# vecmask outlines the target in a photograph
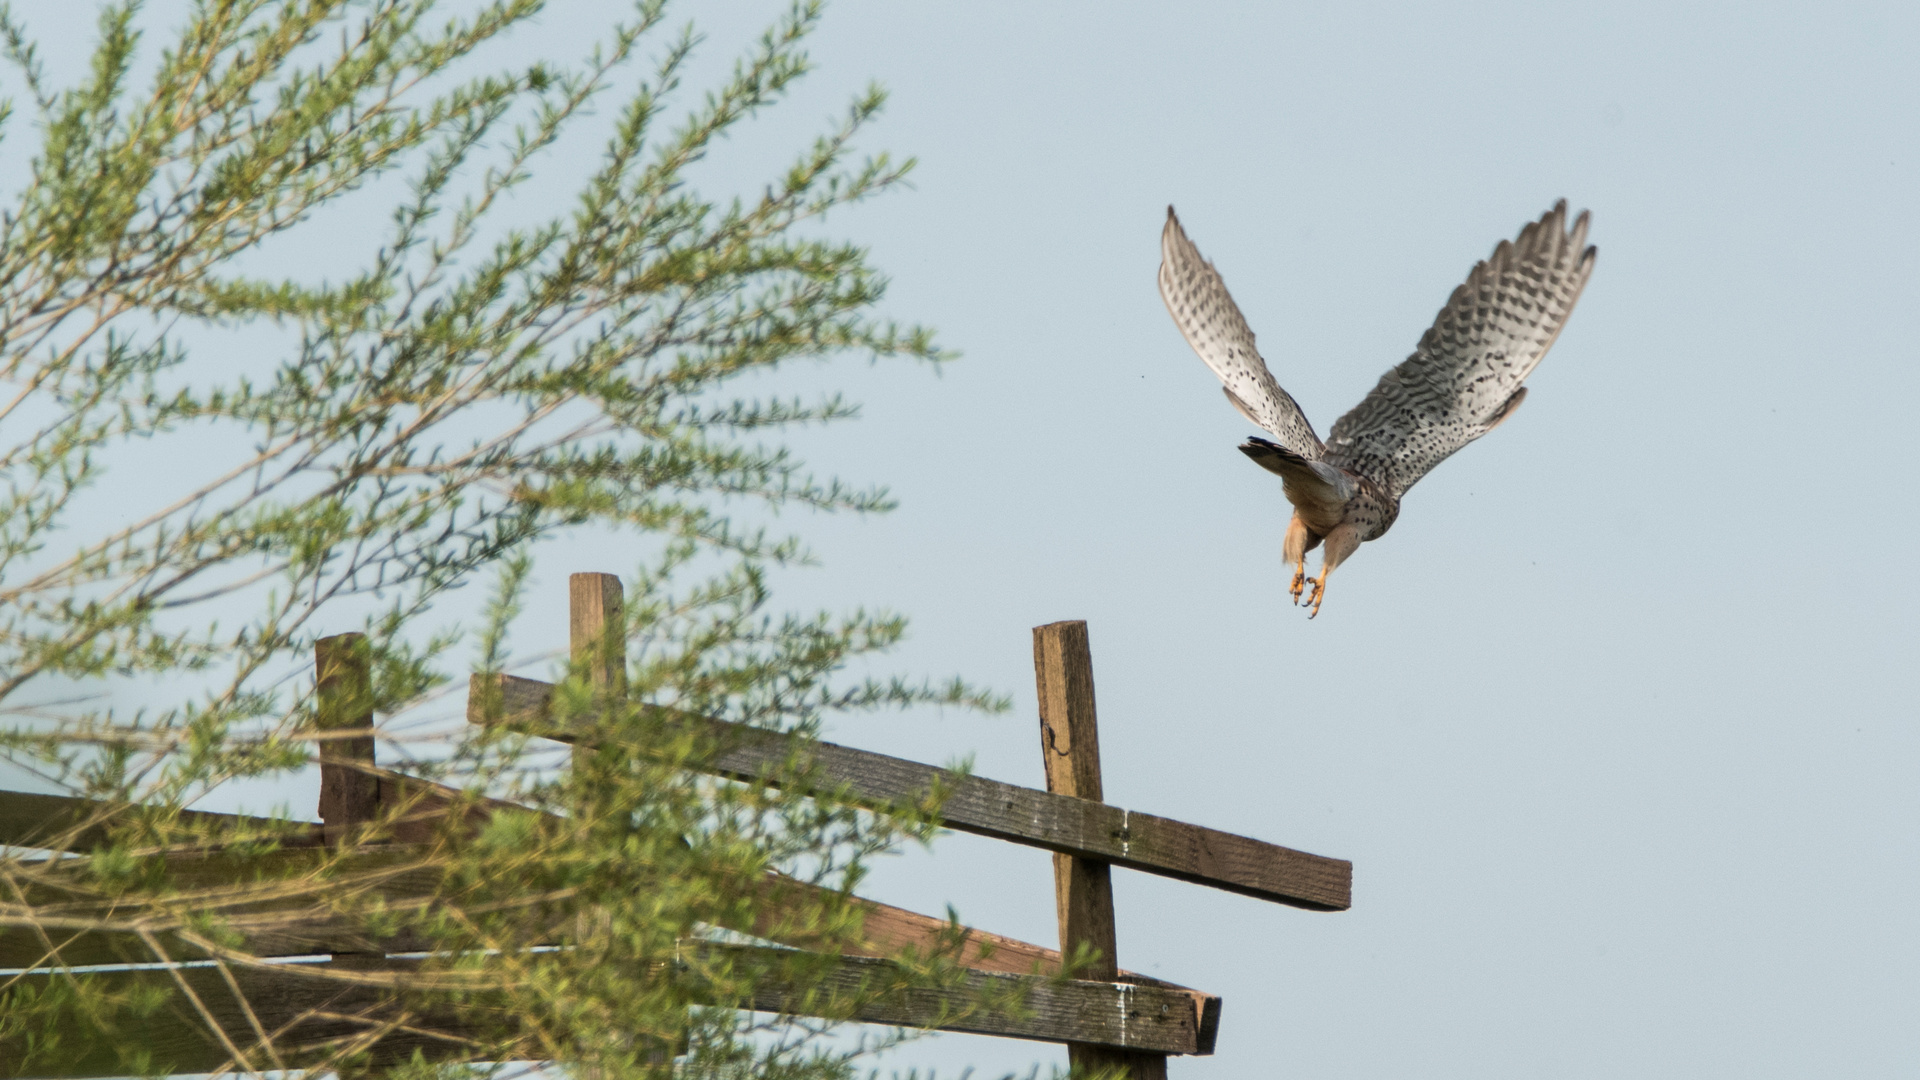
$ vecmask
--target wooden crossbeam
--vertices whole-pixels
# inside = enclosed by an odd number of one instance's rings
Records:
[[[1350,905],[1351,863],[1102,804],[1084,624],[1057,624],[1035,632],[1049,791],[1036,791],[877,754],[664,709],[649,717],[716,749],[699,767],[738,780],[795,784],[884,811],[937,812],[946,826],[1055,852],[1064,945],[1094,948],[1099,959],[1076,980],[1060,980],[1061,953],[771,874],[759,881],[750,925],[728,927],[795,948],[687,943],[709,957],[731,951],[762,968],[770,958],[808,955],[826,979],[807,978],[800,997],[763,978],[737,998],[706,997],[708,1004],[1069,1043],[1076,1064],[1123,1064],[1136,1080],[1164,1077],[1166,1054],[1211,1054],[1220,1011],[1219,998],[1116,969],[1107,866],[1118,865],[1309,909],[1340,910]],[[152,1068],[192,1072],[225,1066],[235,1041],[259,1025],[294,1040],[338,1040],[365,1022],[367,983],[314,977],[328,971],[406,976],[413,960],[389,954],[433,948],[402,933],[375,939],[296,886],[271,903],[258,901],[243,883],[297,877],[327,859],[330,882],[345,874],[397,905],[431,902],[441,882],[418,845],[442,836],[453,811],[471,828],[512,804],[481,800],[374,765],[368,650],[358,634],[321,640],[316,652],[322,768],[321,825],[285,829],[285,851],[244,857],[213,850],[170,852],[167,879],[181,897],[221,910],[252,956],[332,955],[332,961],[235,968],[240,994],[213,968],[89,971],[129,992],[148,979],[207,981],[205,992],[231,1005],[223,1040],[161,1016],[159,1036],[133,1042],[163,1055]],[[473,678],[468,718],[574,744],[577,765],[593,749],[645,752],[645,747],[586,739],[624,686],[623,621],[617,577],[587,573],[572,579],[572,657],[593,691],[577,728],[555,718],[552,684],[503,676]],[[0,969],[150,962],[155,939],[171,961],[196,958],[191,939],[95,918],[110,912],[82,879],[65,885],[51,872],[0,907]],[[88,850],[102,840],[113,808],[79,799],[0,792],[0,844]],[[964,985],[942,989],[916,987],[889,955],[950,945],[959,932]],[[851,944],[785,925],[781,912],[824,902],[854,903],[863,915],[863,941]],[[451,1041],[413,1031],[380,1039],[378,1059],[474,1060],[473,1044],[455,1029]],[[212,834],[267,821],[187,811]],[[36,1074],[8,1068],[27,1044],[0,1037],[0,1080]],[[1024,1004],[999,1011],[978,1004],[1012,989]],[[1061,627],[1079,628],[1080,680],[1068,648]],[[821,1003],[873,996],[850,1014]],[[565,925],[540,940],[566,948]],[[102,1075],[89,1059],[67,1076]],[[827,945],[850,955],[796,954]],[[104,1054],[114,1045],[94,1038],[88,1047]],[[855,994],[881,984],[891,992]]]
[[[318,978],[336,967],[332,962],[232,971],[245,1004],[214,966],[74,972],[92,988],[118,994],[171,992],[167,1005],[144,1016],[124,1012],[111,1039],[75,1024],[40,1032],[37,1046],[23,1032],[0,1038],[0,1078],[7,1080],[59,1080],[126,1075],[131,1064],[156,1074],[223,1071],[232,1064],[249,1071],[274,1067],[271,1059],[261,1052],[249,1020],[256,1018],[281,1048],[311,1047],[364,1034],[368,1025],[351,1017],[379,1010],[386,991],[377,985],[346,983]],[[399,1064],[419,1049],[430,1061],[456,1058],[460,1044],[426,1035],[410,1025],[389,1033],[371,1048],[375,1065]],[[210,1031],[206,1019],[182,997],[180,983],[197,998],[215,1023],[251,1060],[238,1064]],[[37,994],[65,974],[35,973],[13,979],[12,992]],[[457,1036],[463,1033],[452,1017],[437,1017],[442,1031]],[[145,1061],[126,1061],[126,1053],[145,1054]],[[47,1059],[57,1053],[57,1066]]]
[[[776,783],[789,771],[784,766],[798,754],[810,758],[811,774],[824,787],[842,787],[857,802],[884,807],[913,807],[926,804],[933,790],[947,793],[940,805],[941,823],[946,827],[1312,910],[1344,910],[1351,906],[1352,864],[1233,834],[1072,797],[1026,788],[831,743],[805,743],[740,724],[660,710],[672,720],[703,730],[723,750],[704,767],[719,775]],[[550,716],[553,684],[506,675],[473,675],[467,717],[474,723],[499,723],[526,733],[570,743],[577,737]]]
[[[105,841],[111,822],[106,803],[67,796],[0,790],[0,846],[81,851],[90,850]],[[180,824],[189,828],[225,831],[237,825],[247,825],[264,832],[272,827],[282,833],[281,846],[319,846],[325,841],[319,824],[301,823],[287,833],[287,823],[264,818],[186,810],[177,812]]]
[[[420,968],[418,959],[355,960],[231,969],[240,997],[213,966],[83,972],[96,986],[121,995],[148,988],[176,989],[173,1003],[143,1019],[129,1017],[111,1041],[76,1027],[57,1031],[62,1046],[84,1048],[78,1057],[57,1069],[32,1063],[28,1033],[0,1037],[0,1080],[48,1080],[115,1075],[122,1069],[121,1047],[146,1050],[153,1071],[208,1072],[231,1065],[231,1057],[177,993],[176,977],[185,982],[234,1045],[244,1052],[254,1047],[252,1022],[279,1035],[278,1044],[289,1047],[351,1037],[366,1030],[367,1019],[383,1016],[383,987],[326,978],[331,972],[409,974]],[[1157,987],[969,971],[952,987],[912,986],[903,969],[883,959],[820,956],[816,960],[824,974],[808,1002],[798,1001],[778,985],[760,984],[745,999],[708,994],[707,1003],[770,1012],[810,1012],[813,1000],[871,994],[874,988],[899,987],[876,1000],[847,1006],[847,1020],[899,1026],[937,1025],[944,1030],[1053,1042],[1075,1039],[1174,1054],[1211,1053],[1211,1034],[1186,993]],[[383,1036],[375,1048],[376,1064],[404,1061],[417,1049],[430,1060],[472,1060],[473,1050],[460,1038],[486,1033],[464,1028],[457,1018],[428,1016]],[[704,944],[687,946],[706,955],[690,957],[694,969],[729,960],[758,964],[787,960],[791,952],[760,947]],[[19,976],[13,987],[35,993],[56,974]],[[1017,1001],[1017,1009],[981,1009],[981,999]],[[254,1060],[253,1068],[271,1067],[265,1060]]]
[[[105,843],[115,813],[140,813],[144,807],[119,806],[73,796],[0,790],[0,846],[83,852]],[[457,808],[477,827],[493,812],[526,809],[502,800],[470,797],[455,789],[364,763],[336,765],[367,774],[377,782],[377,804],[383,813],[404,807],[405,813],[389,815],[386,823],[395,842],[414,843],[430,841],[439,821]],[[328,843],[324,824],[317,822],[292,822],[257,816],[189,810],[176,811],[178,825],[215,836],[230,836],[242,829],[273,838],[280,848],[316,848]]]
[[[322,893],[351,887],[370,889],[402,908],[409,899],[433,896],[441,882],[442,870],[422,864],[418,851],[408,846],[386,850],[364,850],[338,856],[312,847],[263,853],[185,852],[166,855],[166,877],[177,911],[219,915],[237,938],[236,948],[260,957],[423,950],[433,945],[404,931],[371,939],[357,921],[334,914]],[[0,905],[0,969],[155,962],[160,959],[143,940],[122,899],[87,887],[84,877],[65,888],[54,874],[19,882],[19,892]],[[203,960],[205,952],[173,933],[155,930],[153,937],[171,960]],[[326,863],[330,867],[327,881],[309,889],[285,888],[276,899],[260,901],[262,883],[299,881]]]
[[[1063,980],[1041,976],[972,971],[954,988],[907,988],[863,1006],[853,1020],[916,1028],[935,1023],[943,1030],[1052,1042],[1077,1041],[1170,1054],[1211,1055],[1218,1018],[1197,1015],[1192,997],[1184,990],[1115,981]],[[859,986],[883,983],[894,964],[886,960],[839,956],[828,961],[833,969],[819,987],[823,992],[851,992]],[[775,1012],[788,1011],[793,1004],[777,986],[757,989],[749,1002],[715,1002]],[[1019,1010],[968,1012],[983,996],[990,999],[1016,989]],[[716,949],[751,950],[745,946],[703,946]]]
[[[420,852],[407,843],[337,854],[318,851],[323,839],[317,825],[304,834],[305,847],[240,857],[215,851],[167,854],[167,881],[197,907],[222,911],[242,950],[264,958],[381,950],[392,953],[426,950],[433,944],[401,933],[372,940],[355,921],[332,915],[309,899],[231,906],[246,897],[246,882],[299,878],[329,858],[334,879],[365,882],[396,906],[433,894],[439,886],[439,871],[421,866]],[[50,947],[57,947],[59,963],[74,967],[155,960],[150,950],[131,929],[92,929],[100,908],[86,897],[39,886],[29,887],[18,905],[0,902],[0,919],[14,909],[35,908],[38,925],[0,925],[0,969],[32,968],[51,962]],[[911,947],[927,955],[953,933],[947,920],[854,896],[864,915],[860,941],[834,943],[854,956],[884,958]],[[961,928],[964,939],[958,962],[982,972],[1023,975],[1059,973],[1062,959],[1058,950],[972,928]],[[47,825],[80,820],[97,804],[75,797],[0,791],[0,843],[24,843],[48,837]],[[769,872],[763,884],[769,903],[755,906],[755,922],[729,928],[803,949],[821,942],[781,924],[781,901],[791,898],[807,904],[820,904],[828,889]],[[402,824],[405,831],[425,833],[433,827],[429,812],[464,804],[455,790],[375,769],[383,796],[396,792],[424,806]],[[1218,996],[1122,970],[1113,981],[1181,993],[1189,998],[1202,1035],[1199,1053],[1210,1053],[1221,1007]],[[165,932],[156,936],[173,960],[193,960],[205,955],[191,944]],[[217,831],[260,819],[195,811],[201,822]],[[494,800],[464,802],[471,818],[519,806]]]

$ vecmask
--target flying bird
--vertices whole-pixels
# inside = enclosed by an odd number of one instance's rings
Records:
[[[1324,444],[1257,351],[1253,334],[1217,271],[1188,239],[1171,205],[1163,233],[1159,288],[1168,310],[1188,343],[1222,382],[1231,405],[1274,438],[1249,438],[1238,449],[1279,478],[1294,511],[1283,540],[1284,559],[1295,568],[1289,592],[1298,605],[1307,586],[1311,618],[1320,611],[1329,574],[1363,543],[1384,535],[1398,516],[1401,498],[1415,483],[1447,457],[1510,418],[1528,393],[1522,384],[1558,337],[1592,271],[1598,249],[1585,244],[1590,217],[1583,210],[1568,228],[1564,199],[1539,220],[1525,226],[1515,241],[1502,241],[1453,293],[1410,357],[1387,372],[1361,403],[1336,422]],[[1325,545],[1319,578],[1306,577],[1306,553]]]

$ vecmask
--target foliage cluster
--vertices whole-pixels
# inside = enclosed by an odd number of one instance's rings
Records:
[[[828,950],[859,932],[846,896],[871,854],[928,832],[924,813],[872,814],[688,770],[713,748],[660,721],[662,706],[808,735],[831,712],[925,703],[995,704],[964,684],[849,681],[836,672],[902,633],[893,616],[774,617],[764,571],[805,555],[795,540],[737,525],[741,505],[883,510],[886,494],[816,479],[767,437],[783,426],[850,416],[846,402],[755,398],[739,380],[810,357],[943,358],[927,332],[876,316],[884,282],[859,246],[823,238],[822,217],[899,184],[910,165],[852,150],[884,98],[872,89],[754,196],[719,199],[696,189],[699,162],[804,75],[817,6],[800,3],[677,121],[673,114],[698,38],[644,0],[578,63],[520,61],[477,75],[542,8],[538,0],[488,0],[447,15],[431,0],[196,0],[162,49],[134,0],[107,4],[85,77],[56,86],[18,12],[0,7],[0,29],[38,140],[23,184],[0,217],[0,703],[0,752],[91,801],[0,852],[0,955],[0,1041],[17,1069],[160,1068],[161,1031],[238,1015],[245,1037],[216,1037],[232,1068],[444,1071],[429,1058],[562,1061],[610,1078],[658,1074],[677,1053],[681,1075],[840,1076],[856,1055],[809,1027],[700,1007],[779,980],[829,1019],[897,986],[824,986],[803,952],[781,960],[695,943],[764,918],[773,871],[820,887],[780,898],[788,929]],[[441,728],[407,770],[423,780],[361,832],[322,846],[304,822],[192,814],[190,804],[221,785],[288,777],[315,758],[314,643],[340,631],[364,631],[373,680],[347,711],[400,716],[464,685],[467,669],[502,670],[539,542],[582,527],[625,531],[649,557],[627,582],[625,687],[614,693],[576,664],[555,705],[618,746],[558,761],[537,743],[486,726]],[[299,968],[337,990],[317,1027],[270,1031],[246,993],[316,926],[413,949],[413,959]],[[574,165],[600,140],[569,201],[526,198],[534,171]],[[80,970],[105,950],[123,961],[194,961],[134,977]],[[492,579],[493,601],[465,625],[446,617],[458,590]],[[369,236],[350,273],[321,280],[312,253],[335,253]],[[936,951],[900,968],[911,981],[949,979],[953,966]],[[415,818],[450,797],[454,807],[422,836]],[[7,146],[24,137],[5,104]]]

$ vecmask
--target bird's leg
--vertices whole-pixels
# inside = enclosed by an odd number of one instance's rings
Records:
[[[1360,542],[1360,535],[1354,524],[1343,522],[1326,535],[1321,576],[1316,579],[1311,579],[1312,591],[1306,602],[1312,607],[1308,618],[1316,617],[1323,601],[1326,584],[1332,570],[1356,550]]]
[[[1323,601],[1325,582],[1328,575],[1323,565],[1323,573],[1317,579],[1310,579],[1312,584],[1312,590],[1306,601],[1311,609],[1309,615],[1310,619],[1316,617]]]
[[[1290,520],[1283,543],[1283,553],[1286,560],[1294,566],[1295,570],[1289,589],[1290,597],[1296,605],[1300,604],[1305,583],[1307,579],[1305,565],[1306,553],[1319,541],[1296,513]]]

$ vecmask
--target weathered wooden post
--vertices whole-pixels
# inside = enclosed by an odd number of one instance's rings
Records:
[[[570,660],[576,671],[584,667],[595,696],[598,715],[612,715],[615,703],[624,700],[626,692],[626,631],[623,583],[618,575],[595,572],[570,574],[569,595]],[[651,1063],[664,1065],[686,1050],[686,1037],[675,1039],[642,1038],[643,1053]],[[595,751],[591,745],[576,745],[572,753],[576,767]],[[575,1071],[582,1080],[602,1080],[604,1074],[597,1066]]]
[[[1039,703],[1041,743],[1048,791],[1095,802],[1103,801],[1090,647],[1085,621],[1066,621],[1034,629],[1034,662]],[[1062,955],[1071,956],[1083,944],[1099,953],[1094,963],[1074,976],[1082,980],[1111,982],[1117,978],[1116,931],[1112,900],[1110,863],[1055,853],[1053,861]],[[1076,1069],[1110,1064],[1124,1066],[1135,1080],[1165,1080],[1166,1056],[1070,1041],[1069,1060]]]
[[[591,572],[571,574],[569,580],[569,600],[570,658],[575,669],[585,668],[596,699],[603,711],[625,696],[626,678],[625,631],[623,586],[619,575]],[[573,752],[576,766],[594,752],[589,746],[577,745]]]
[[[586,665],[594,688],[613,700],[625,695],[626,673],[623,585],[618,575],[603,573],[574,573],[569,580],[570,620],[570,654],[574,665]]]
[[[316,727],[321,735],[320,756],[321,783],[318,808],[327,844],[337,847],[347,841],[357,827],[376,818],[380,805],[380,783],[372,768],[376,764],[369,647],[364,634],[348,633],[319,639],[315,645],[316,681]],[[344,737],[335,733],[345,731],[362,733]]]
[[[376,763],[370,653],[364,633],[346,633],[316,640],[315,647],[316,679],[316,729],[321,733],[319,810],[325,842],[331,847],[347,846],[357,840],[355,834],[380,813],[380,778],[372,771]],[[376,949],[364,952],[333,952],[333,961],[358,966],[379,964],[385,953]],[[357,733],[344,737],[332,733],[350,731]]]

